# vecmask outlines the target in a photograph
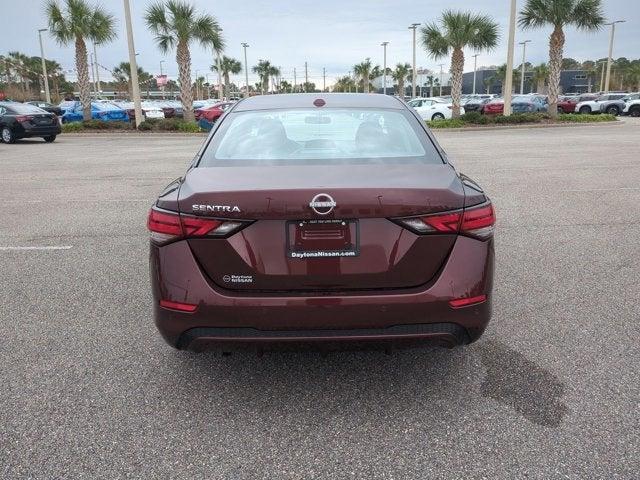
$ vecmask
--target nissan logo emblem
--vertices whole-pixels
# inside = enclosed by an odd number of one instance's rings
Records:
[[[337,204],[331,196],[325,193],[320,193],[313,197],[313,198],[309,204],[309,207],[316,213],[320,215],[326,215],[332,212],[332,211]]]

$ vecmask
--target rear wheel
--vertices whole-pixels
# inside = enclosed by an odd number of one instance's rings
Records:
[[[15,136],[11,129],[8,127],[3,127],[1,133],[1,135],[2,141],[8,144],[16,142],[15,141]]]
[[[563,114],[565,113],[563,108],[559,106],[558,108],[557,106],[557,110],[558,114]]]
[[[629,109],[629,115],[633,117],[640,117],[640,104],[639,106],[635,106]]]
[[[591,108],[588,106],[583,106],[579,108],[579,113],[584,114],[590,114],[591,112]]]
[[[51,143],[55,141],[56,137],[56,135],[52,135],[44,137],[43,136],[44,141],[48,143]]]
[[[441,113],[434,113],[431,119],[432,121],[435,120],[441,120],[445,119],[445,116]]]
[[[606,109],[606,113],[612,115],[616,116],[619,115],[620,111],[618,106],[614,105],[611,106],[610,106]]]

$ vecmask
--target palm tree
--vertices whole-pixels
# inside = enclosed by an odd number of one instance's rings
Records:
[[[392,73],[392,78],[397,82],[398,88],[398,95],[403,99],[405,95],[405,90],[404,83],[407,78],[411,72],[411,65],[408,63],[398,63],[395,69]]]
[[[276,67],[271,64],[268,60],[260,60],[258,64],[252,67],[252,71],[259,75],[262,94],[269,91],[269,81],[272,76],[276,76],[280,75],[280,70]]]
[[[197,13],[195,7],[181,0],[161,0],[147,8],[145,18],[147,25],[154,34],[157,46],[164,54],[175,47],[176,51],[176,60],[179,72],[180,92],[185,121],[194,121],[192,84],[191,79],[191,57],[189,45],[192,41],[197,41],[205,48],[211,47],[215,50],[223,50],[224,44],[217,19],[210,15]]]
[[[527,0],[525,6],[519,13],[519,26],[524,29],[539,28],[549,25],[553,27],[553,31],[550,36],[549,47],[549,90],[548,109],[549,115],[554,119],[557,115],[557,105],[564,44],[565,43],[564,26],[571,25],[579,30],[590,31],[596,31],[601,28],[605,21],[602,11],[602,0]]]
[[[446,10],[442,15],[439,26],[436,22],[427,25],[421,29],[422,43],[429,54],[435,59],[447,56],[451,50],[451,92],[453,105],[452,114],[454,118],[459,118],[462,89],[462,79],[464,67],[464,48],[469,47],[476,51],[491,50],[496,46],[498,38],[498,24],[486,15],[472,14],[468,12]]]
[[[224,88],[225,96],[229,97],[230,74],[239,74],[242,70],[242,65],[240,61],[230,57],[223,56],[220,61],[220,72],[223,78],[224,84]],[[218,64],[211,65],[211,71],[218,72]]]
[[[132,99],[131,67],[129,62],[122,62],[112,70],[112,74],[115,80],[120,83],[124,85],[126,84],[130,99]],[[140,84],[150,81],[151,75],[142,68],[138,66],[137,68],[138,76],[138,80]]]
[[[48,0],[45,7],[46,13],[51,34],[61,46],[75,43],[75,59],[80,99],[83,109],[83,120],[91,120],[91,104],[90,83],[88,66],[86,41],[90,40],[96,43],[105,44],[116,38],[114,17],[99,5],[91,5],[85,0],[63,0],[64,4],[60,6],[57,0]]]
[[[370,58],[366,58],[364,62],[354,65],[353,70],[355,76],[358,81],[362,82],[363,88],[363,93],[369,93],[370,81],[371,75],[374,67],[372,65]]]
[[[631,86],[634,82],[636,85],[636,90],[640,92],[640,61],[635,61],[628,67],[627,71],[630,84]]]
[[[496,80],[496,76],[492,75],[484,79],[483,82],[486,88],[486,93],[489,94],[491,93],[491,89]]]
[[[532,82],[536,87],[536,93],[545,93],[545,85],[547,81],[549,74],[549,69],[546,63],[542,63],[532,69],[533,74],[532,78]]]

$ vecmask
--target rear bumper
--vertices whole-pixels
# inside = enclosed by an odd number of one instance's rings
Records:
[[[150,246],[150,269],[156,325],[166,341],[175,348],[199,350],[209,345],[248,343],[383,341],[416,340],[455,344],[472,342],[482,334],[491,316],[491,294],[493,282],[494,253],[492,240],[484,242],[465,237],[458,237],[450,254],[436,279],[426,286],[407,289],[321,294],[282,294],[264,295],[229,292],[213,285],[199,267],[186,241],[181,241],[162,247]],[[160,299],[197,305],[196,312],[188,313],[159,307]],[[487,295],[485,302],[461,308],[453,308],[448,304],[451,299]]]
[[[16,129],[16,136],[20,138],[39,137],[43,137],[48,136],[57,135],[61,133],[61,128],[58,122],[54,125],[48,126],[26,126],[22,125],[21,128]]]

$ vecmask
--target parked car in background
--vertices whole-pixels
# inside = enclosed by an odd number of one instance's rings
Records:
[[[408,105],[413,108],[423,119],[429,121],[447,119],[452,118],[452,103],[448,100],[440,98],[433,97],[429,98],[417,98],[408,102]],[[465,109],[461,105],[460,114],[465,114]]]
[[[525,113],[546,112],[548,107],[546,97],[542,95],[532,94],[528,94],[526,95],[517,95],[512,97],[511,104],[513,113]],[[500,97],[493,99],[484,105],[481,112],[488,115],[502,115],[504,112],[504,98]]]
[[[170,101],[161,100],[158,100],[154,101],[155,105],[160,108],[163,112],[165,118],[172,118],[176,117],[176,107],[170,103]]]
[[[574,113],[575,107],[579,101],[579,96],[559,96],[557,105],[558,113]]]
[[[640,117],[640,99],[634,99],[636,100],[631,100],[627,102],[625,107],[623,111],[623,115],[627,115],[635,117]]]
[[[496,96],[487,94],[485,95],[469,95],[465,100],[463,106],[466,112],[477,111],[481,111],[483,106],[490,101]]]
[[[635,100],[640,98],[640,93],[634,93],[626,95],[620,99],[609,100],[600,102],[600,113],[605,113],[617,116],[622,114],[628,102]]]
[[[21,138],[40,137],[49,143],[55,141],[57,135],[61,133],[61,128],[57,116],[33,105],[15,102],[0,102],[0,138],[2,142],[10,144]]]
[[[147,101],[142,101],[141,104],[142,112],[144,119],[164,119],[165,117],[163,110],[157,105],[153,102]],[[129,119],[131,121],[135,120],[135,107],[134,102],[117,102],[116,105],[126,111]]]
[[[59,117],[62,117],[63,112],[61,108],[50,103],[41,101],[28,101],[26,103],[37,107],[50,113],[52,113]]]
[[[196,109],[194,112],[196,120],[204,119],[210,122],[213,122],[219,118],[234,102],[220,102],[213,105],[202,108]]]
[[[91,107],[92,120],[113,121],[130,121],[127,112],[123,109],[110,102],[92,102]],[[64,101],[59,106],[64,111],[61,122],[66,123],[83,120],[83,112],[81,103],[78,101]]]
[[[575,107],[574,112],[584,114],[597,113],[601,113],[600,107],[602,102],[606,102],[610,100],[616,100],[624,98],[628,94],[624,93],[617,93],[613,94],[607,94],[601,95],[594,99],[584,101],[580,101]]]

